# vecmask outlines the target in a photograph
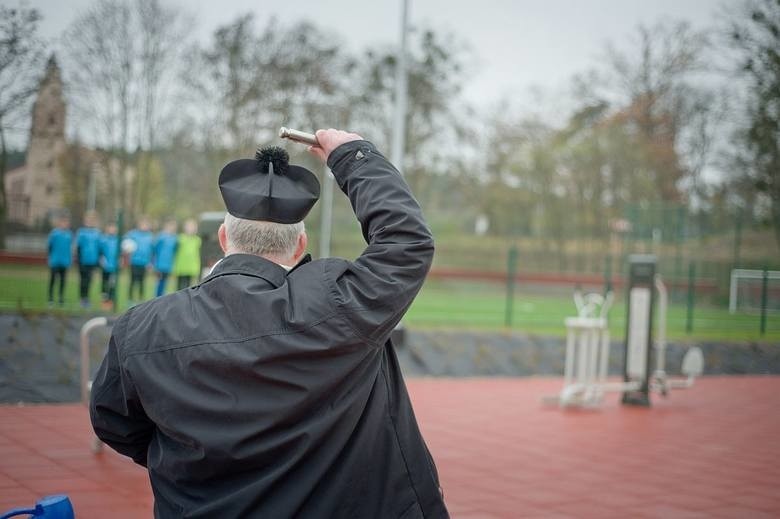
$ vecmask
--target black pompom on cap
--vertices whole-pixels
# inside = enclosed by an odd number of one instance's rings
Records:
[[[255,154],[255,158],[257,162],[258,171],[265,173],[269,173],[269,164],[273,164],[273,173],[281,175],[286,175],[288,170],[289,162],[289,155],[285,149],[277,146],[269,146],[258,149]]]
[[[288,224],[302,221],[319,198],[320,185],[315,175],[310,171],[300,166],[289,164],[289,154],[281,147],[267,147],[256,150],[255,159],[241,159],[230,162],[222,170],[219,177],[219,186],[227,211],[234,217],[251,220],[260,220]]]

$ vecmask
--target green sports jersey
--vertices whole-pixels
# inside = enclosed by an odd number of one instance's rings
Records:
[[[193,276],[198,279],[201,272],[201,262],[200,257],[201,239],[198,235],[179,234],[178,239],[178,246],[174,263],[173,271],[175,275],[184,276]]]

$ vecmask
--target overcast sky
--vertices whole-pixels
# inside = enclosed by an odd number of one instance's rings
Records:
[[[465,86],[465,99],[477,107],[489,106],[503,96],[524,97],[532,85],[548,92],[562,88],[571,76],[596,64],[607,40],[619,43],[628,39],[639,23],[651,24],[661,18],[687,19],[698,29],[712,25],[719,2],[712,0],[409,0],[410,24],[428,26],[455,34],[472,48],[474,63],[470,69],[473,74]],[[261,27],[264,19],[275,14],[282,22],[292,22],[305,18],[315,22],[318,26],[337,35],[354,51],[375,45],[393,45],[399,41],[401,0],[294,0],[280,1],[240,0],[175,0],[171,1],[196,15],[195,37],[205,42],[215,28],[246,12],[254,12]],[[44,37],[54,40],[93,0],[28,0],[29,5],[39,9],[44,17],[41,28]],[[14,5],[16,1],[2,0],[4,4]]]

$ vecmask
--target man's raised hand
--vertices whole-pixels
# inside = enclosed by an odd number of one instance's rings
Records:
[[[319,144],[316,146],[309,146],[308,151],[320,159],[325,164],[329,156],[332,151],[341,145],[348,142],[359,140],[364,140],[361,136],[357,134],[331,128],[326,130],[321,129],[316,131],[316,136]]]

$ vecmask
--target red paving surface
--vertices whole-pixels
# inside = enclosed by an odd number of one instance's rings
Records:
[[[611,395],[603,409],[592,411],[564,411],[540,405],[540,397],[558,392],[560,379],[416,379],[408,382],[419,421],[439,469],[447,503],[454,518],[573,517],[682,517],[780,517],[780,377],[709,377],[698,380],[694,389],[675,392],[668,401],[655,397],[653,409],[628,408],[617,405],[617,396]],[[41,406],[0,406],[0,511],[32,503],[46,494],[65,493],[71,497],[78,518],[134,518],[151,516],[152,497],[145,471],[110,451],[97,456],[90,453],[90,431],[86,409],[76,405],[49,405]]]

